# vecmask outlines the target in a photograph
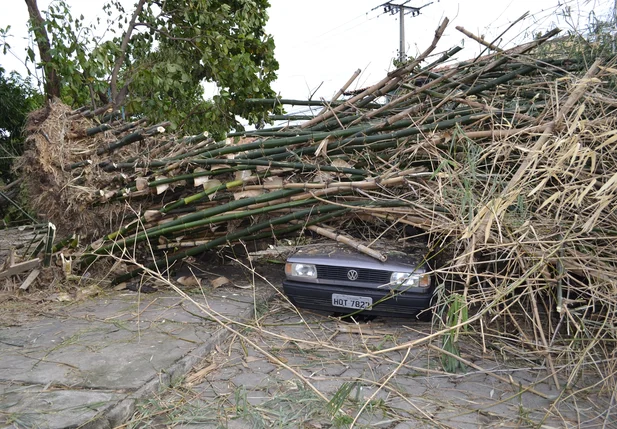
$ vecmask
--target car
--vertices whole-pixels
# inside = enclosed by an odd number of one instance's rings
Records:
[[[427,261],[429,252],[425,246],[409,247],[398,251],[394,246],[383,246],[379,251],[387,259],[383,262],[347,246],[337,243],[310,245],[304,246],[287,258],[283,283],[283,291],[295,307],[324,311],[345,316],[360,314],[367,316],[418,317],[424,320],[430,319],[435,286]]]

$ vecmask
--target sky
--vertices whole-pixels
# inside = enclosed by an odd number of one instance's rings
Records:
[[[272,88],[283,97],[295,99],[329,99],[359,68],[363,72],[350,88],[363,88],[381,80],[392,67],[392,59],[398,56],[399,40],[399,17],[384,12],[383,7],[378,7],[386,0],[270,0],[268,32],[273,35],[276,46],[275,54],[280,66],[278,77]],[[592,14],[607,16],[616,0],[444,0],[410,0],[407,5],[417,7],[426,5],[418,16],[407,15],[404,20],[406,54],[414,56],[430,45],[436,28],[446,16],[451,21],[435,52],[439,53],[461,44],[466,48],[456,57],[461,61],[480,53],[480,46],[454,28],[459,26],[492,41],[514,21],[527,11],[531,15],[495,43],[507,48],[529,39],[535,33],[557,26],[565,30],[575,25],[584,25]],[[27,9],[24,0],[0,0],[0,28],[11,26],[11,53],[4,56],[0,53],[0,63],[6,70],[16,70],[23,74],[24,69],[20,62],[25,58]],[[68,0],[74,16],[85,15],[86,22],[95,20],[96,15],[101,13],[105,0]],[[565,20],[560,14],[565,3],[571,7],[573,19]],[[50,0],[38,0],[40,10],[46,9]],[[133,0],[122,0],[129,7]],[[400,4],[406,0],[397,0],[392,3]]]

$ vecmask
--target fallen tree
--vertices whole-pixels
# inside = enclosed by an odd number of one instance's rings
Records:
[[[144,267],[168,273],[176,260],[242,242],[300,236],[313,226],[342,231],[366,243],[386,238],[403,242],[423,235],[442,260],[436,269],[443,303],[456,297],[456,314],[444,315],[454,345],[465,326],[482,319],[484,336],[497,336],[511,349],[528,350],[543,358],[558,389],[571,388],[591,366],[595,385],[614,390],[615,376],[614,343],[617,339],[617,278],[613,245],[617,232],[615,196],[617,191],[615,59],[596,59],[592,62],[555,55],[538,58],[533,52],[559,32],[553,30],[527,44],[453,65],[443,65],[458,49],[446,50],[438,59],[426,64],[448,22],[444,19],[430,47],[416,59],[389,73],[375,85],[355,93],[341,103],[323,102],[323,111],[310,119],[277,127],[234,134],[224,141],[212,141],[207,133],[179,138],[165,135],[164,124],[145,126],[112,121],[102,125],[88,124],[84,110],[71,111],[56,102],[45,119],[29,128],[33,145],[22,161],[23,180],[37,210],[46,213],[67,238],[56,244],[55,250],[74,253],[84,270],[101,257],[133,258],[141,264],[112,279],[117,284],[141,275]],[[83,246],[72,251],[67,248],[73,233],[82,235]],[[252,100],[252,103],[277,104],[279,99]]]

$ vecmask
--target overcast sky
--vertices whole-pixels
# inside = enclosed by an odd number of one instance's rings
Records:
[[[330,98],[358,68],[362,69],[362,75],[351,88],[364,87],[380,80],[392,67],[392,59],[398,55],[399,37],[399,16],[387,14],[380,5],[385,0],[270,0],[268,31],[273,35],[276,45],[276,56],[280,64],[279,77],[273,88],[284,97],[305,99],[314,93],[313,98]],[[405,19],[406,52],[412,56],[428,47],[439,24],[447,16],[451,22],[436,51],[441,52],[464,42],[465,50],[458,55],[458,59],[468,59],[479,52],[479,45],[456,30],[455,26],[461,26],[491,41],[507,28],[510,23],[529,10],[530,16],[524,23],[509,31],[499,42],[501,46],[511,46],[538,32],[556,25],[566,30],[570,26],[560,15],[559,0],[434,0],[416,17],[407,15]],[[27,9],[24,0],[1,0],[0,28],[11,24],[13,37],[10,41],[12,54],[0,57],[1,65],[8,70],[24,71],[18,60],[25,58]],[[606,16],[614,4],[614,0],[560,1],[571,6],[578,25],[586,23],[592,12]],[[87,21],[93,21],[101,11],[105,0],[68,0],[74,16],[85,15]],[[418,7],[427,4],[431,0],[410,0],[407,5]],[[40,10],[46,9],[50,0],[39,0]],[[129,6],[134,1],[122,0]],[[397,5],[405,0],[396,0]]]

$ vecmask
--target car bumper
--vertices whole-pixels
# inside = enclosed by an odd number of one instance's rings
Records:
[[[426,293],[415,293],[403,292],[394,296],[383,290],[333,285],[307,283],[288,280],[283,280],[283,290],[293,304],[301,308],[348,314],[360,312],[364,315],[374,315],[396,317],[415,317],[421,312],[432,306],[433,289],[429,289]],[[371,297],[374,306],[369,310],[357,310],[332,305],[332,294],[339,294],[360,297]]]

